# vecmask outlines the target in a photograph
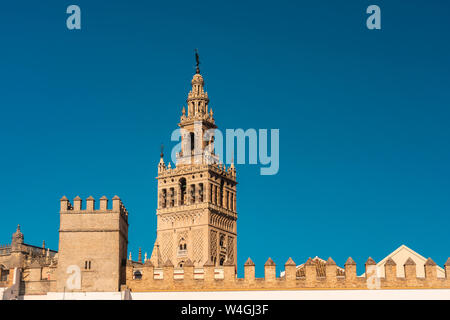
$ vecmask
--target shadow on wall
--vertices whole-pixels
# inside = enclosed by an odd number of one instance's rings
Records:
[[[16,268],[14,269],[13,278],[13,282],[11,287],[5,289],[4,288],[2,293],[0,290],[0,296],[1,300],[17,300],[19,296],[20,285],[21,273],[20,269]]]

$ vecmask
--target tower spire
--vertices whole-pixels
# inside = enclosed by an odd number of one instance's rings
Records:
[[[208,119],[208,106],[209,100],[207,92],[204,89],[204,80],[200,72],[199,63],[200,65],[199,57],[197,48],[195,50],[196,66],[196,72],[193,77],[191,82],[192,88],[188,94],[187,103],[187,116],[183,107],[182,117],[182,121],[187,119],[191,120],[195,117],[197,120]]]
[[[196,66],[196,74],[200,74],[199,64],[200,64],[199,58],[198,49],[195,49]]]
[[[198,50],[195,48],[196,66],[196,72],[193,76],[191,82],[191,89],[188,94],[187,101],[187,110],[183,107],[179,125],[180,128],[186,130],[182,137],[181,152],[177,153],[177,158],[176,165],[207,163],[216,163],[217,157],[214,153],[214,131],[217,127],[214,120],[212,111],[209,106],[209,97],[204,87],[205,83],[200,71],[199,64],[200,64]],[[205,132],[208,136],[205,140]]]

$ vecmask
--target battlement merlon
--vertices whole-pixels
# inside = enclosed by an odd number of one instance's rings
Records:
[[[127,222],[128,218],[128,212],[120,198],[117,195],[112,198],[112,208],[108,210],[108,198],[105,196],[101,197],[99,201],[100,203],[99,209],[95,209],[95,199],[91,196],[86,199],[86,205],[85,209],[82,209],[82,200],[79,196],[75,197],[73,201],[73,206],[66,196],[63,196],[60,200],[60,214],[77,213],[89,214],[112,213],[119,213]]]

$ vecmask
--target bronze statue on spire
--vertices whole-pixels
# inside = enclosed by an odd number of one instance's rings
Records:
[[[195,49],[196,66],[196,73],[199,74],[200,72],[199,66],[200,62],[199,59],[198,49]]]

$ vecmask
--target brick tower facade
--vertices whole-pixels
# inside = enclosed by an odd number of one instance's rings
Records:
[[[197,64],[197,71],[191,82],[192,88],[188,95],[187,102],[187,110],[183,107],[179,125],[181,133],[181,151],[176,156],[176,166],[172,167],[170,162],[166,166],[162,152],[158,168],[158,177],[157,237],[151,259],[152,263],[156,266],[160,266],[168,261],[176,267],[181,267],[188,261],[197,266],[202,266],[206,263],[217,265],[222,265],[226,262],[236,264],[236,222],[237,218],[236,203],[236,170],[233,164],[227,167],[219,162],[219,158],[214,152],[214,134],[216,127],[212,109],[208,108],[209,99],[207,93],[204,89],[204,81]]]

